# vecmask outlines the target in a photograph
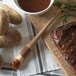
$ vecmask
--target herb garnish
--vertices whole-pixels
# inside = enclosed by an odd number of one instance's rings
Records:
[[[63,23],[67,22],[69,17],[76,17],[76,3],[75,3],[71,1],[63,2],[58,1],[60,0],[55,0],[54,5],[55,6],[61,8],[61,7],[64,3],[63,13],[63,17],[62,15],[63,19]]]

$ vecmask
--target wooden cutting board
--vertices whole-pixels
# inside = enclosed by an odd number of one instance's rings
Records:
[[[45,32],[42,37],[42,38],[46,44],[52,54],[55,58],[57,62],[63,71],[64,71],[65,75],[66,76],[76,76],[76,75],[73,68],[72,69],[72,65],[71,67],[66,60],[64,58],[61,53],[56,46],[53,41],[50,35],[51,35],[51,30],[52,30],[58,26],[62,25],[62,22],[60,18],[58,17],[54,22],[54,23],[49,26],[49,27]],[[53,18],[56,13],[55,10],[58,10],[53,7],[51,7],[49,11],[48,11],[44,14],[37,16],[29,16],[29,17],[31,21],[38,31],[40,31],[49,21],[49,20]],[[76,20],[72,18],[71,20]],[[70,19],[69,20],[70,22]],[[48,62],[48,64],[49,64],[49,63]],[[50,64],[51,64],[51,63],[50,62]]]

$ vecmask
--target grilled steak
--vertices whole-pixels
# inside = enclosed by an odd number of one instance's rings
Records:
[[[69,64],[71,64],[76,71],[76,22],[72,22],[70,23],[69,23],[65,25],[59,27],[53,31],[53,38],[55,42],[58,46],[61,52]]]

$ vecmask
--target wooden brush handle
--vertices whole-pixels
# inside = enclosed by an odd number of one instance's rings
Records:
[[[28,43],[26,45],[19,55],[14,59],[13,60],[11,64],[13,68],[18,69],[21,62],[25,57],[30,50],[33,45],[34,47],[34,45],[42,35],[44,32],[48,27],[52,22],[53,24],[53,22],[61,12],[63,10],[59,9],[55,17],[50,20],[47,24],[48,25],[45,25],[37,35]]]

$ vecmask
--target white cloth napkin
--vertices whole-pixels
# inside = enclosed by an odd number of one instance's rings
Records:
[[[57,70],[59,71],[53,72],[55,71],[51,72],[51,70],[59,69],[59,68],[55,60],[48,49],[47,48],[41,38],[38,43],[38,45],[34,46],[31,50],[27,57],[25,59],[22,65],[22,69],[21,70],[17,70],[17,72],[9,71],[9,72],[5,70],[6,71],[0,71],[0,76],[31,76],[29,75],[34,76],[36,76],[35,74],[38,74],[37,76],[38,76],[40,75],[38,73],[44,74],[46,75],[44,76],[49,76],[47,75],[46,74],[54,74],[62,76],[64,76],[61,71]],[[27,16],[16,8],[16,7],[12,2],[12,0],[3,0],[3,2],[1,3],[5,3],[16,10],[20,13],[23,19],[23,22],[19,25],[17,25],[9,24],[13,26],[13,28],[15,28],[21,33],[22,37],[21,43],[18,45],[14,47],[10,48],[6,48],[0,49],[0,53],[2,56],[5,62],[6,63],[10,63],[12,59],[13,58],[17,56],[23,48],[25,45],[27,43],[31,40],[35,33],[36,32],[32,26],[30,21]],[[0,0],[0,4],[1,2],[2,0]],[[40,76],[43,76],[41,74]],[[52,75],[49,75],[50,76]]]

